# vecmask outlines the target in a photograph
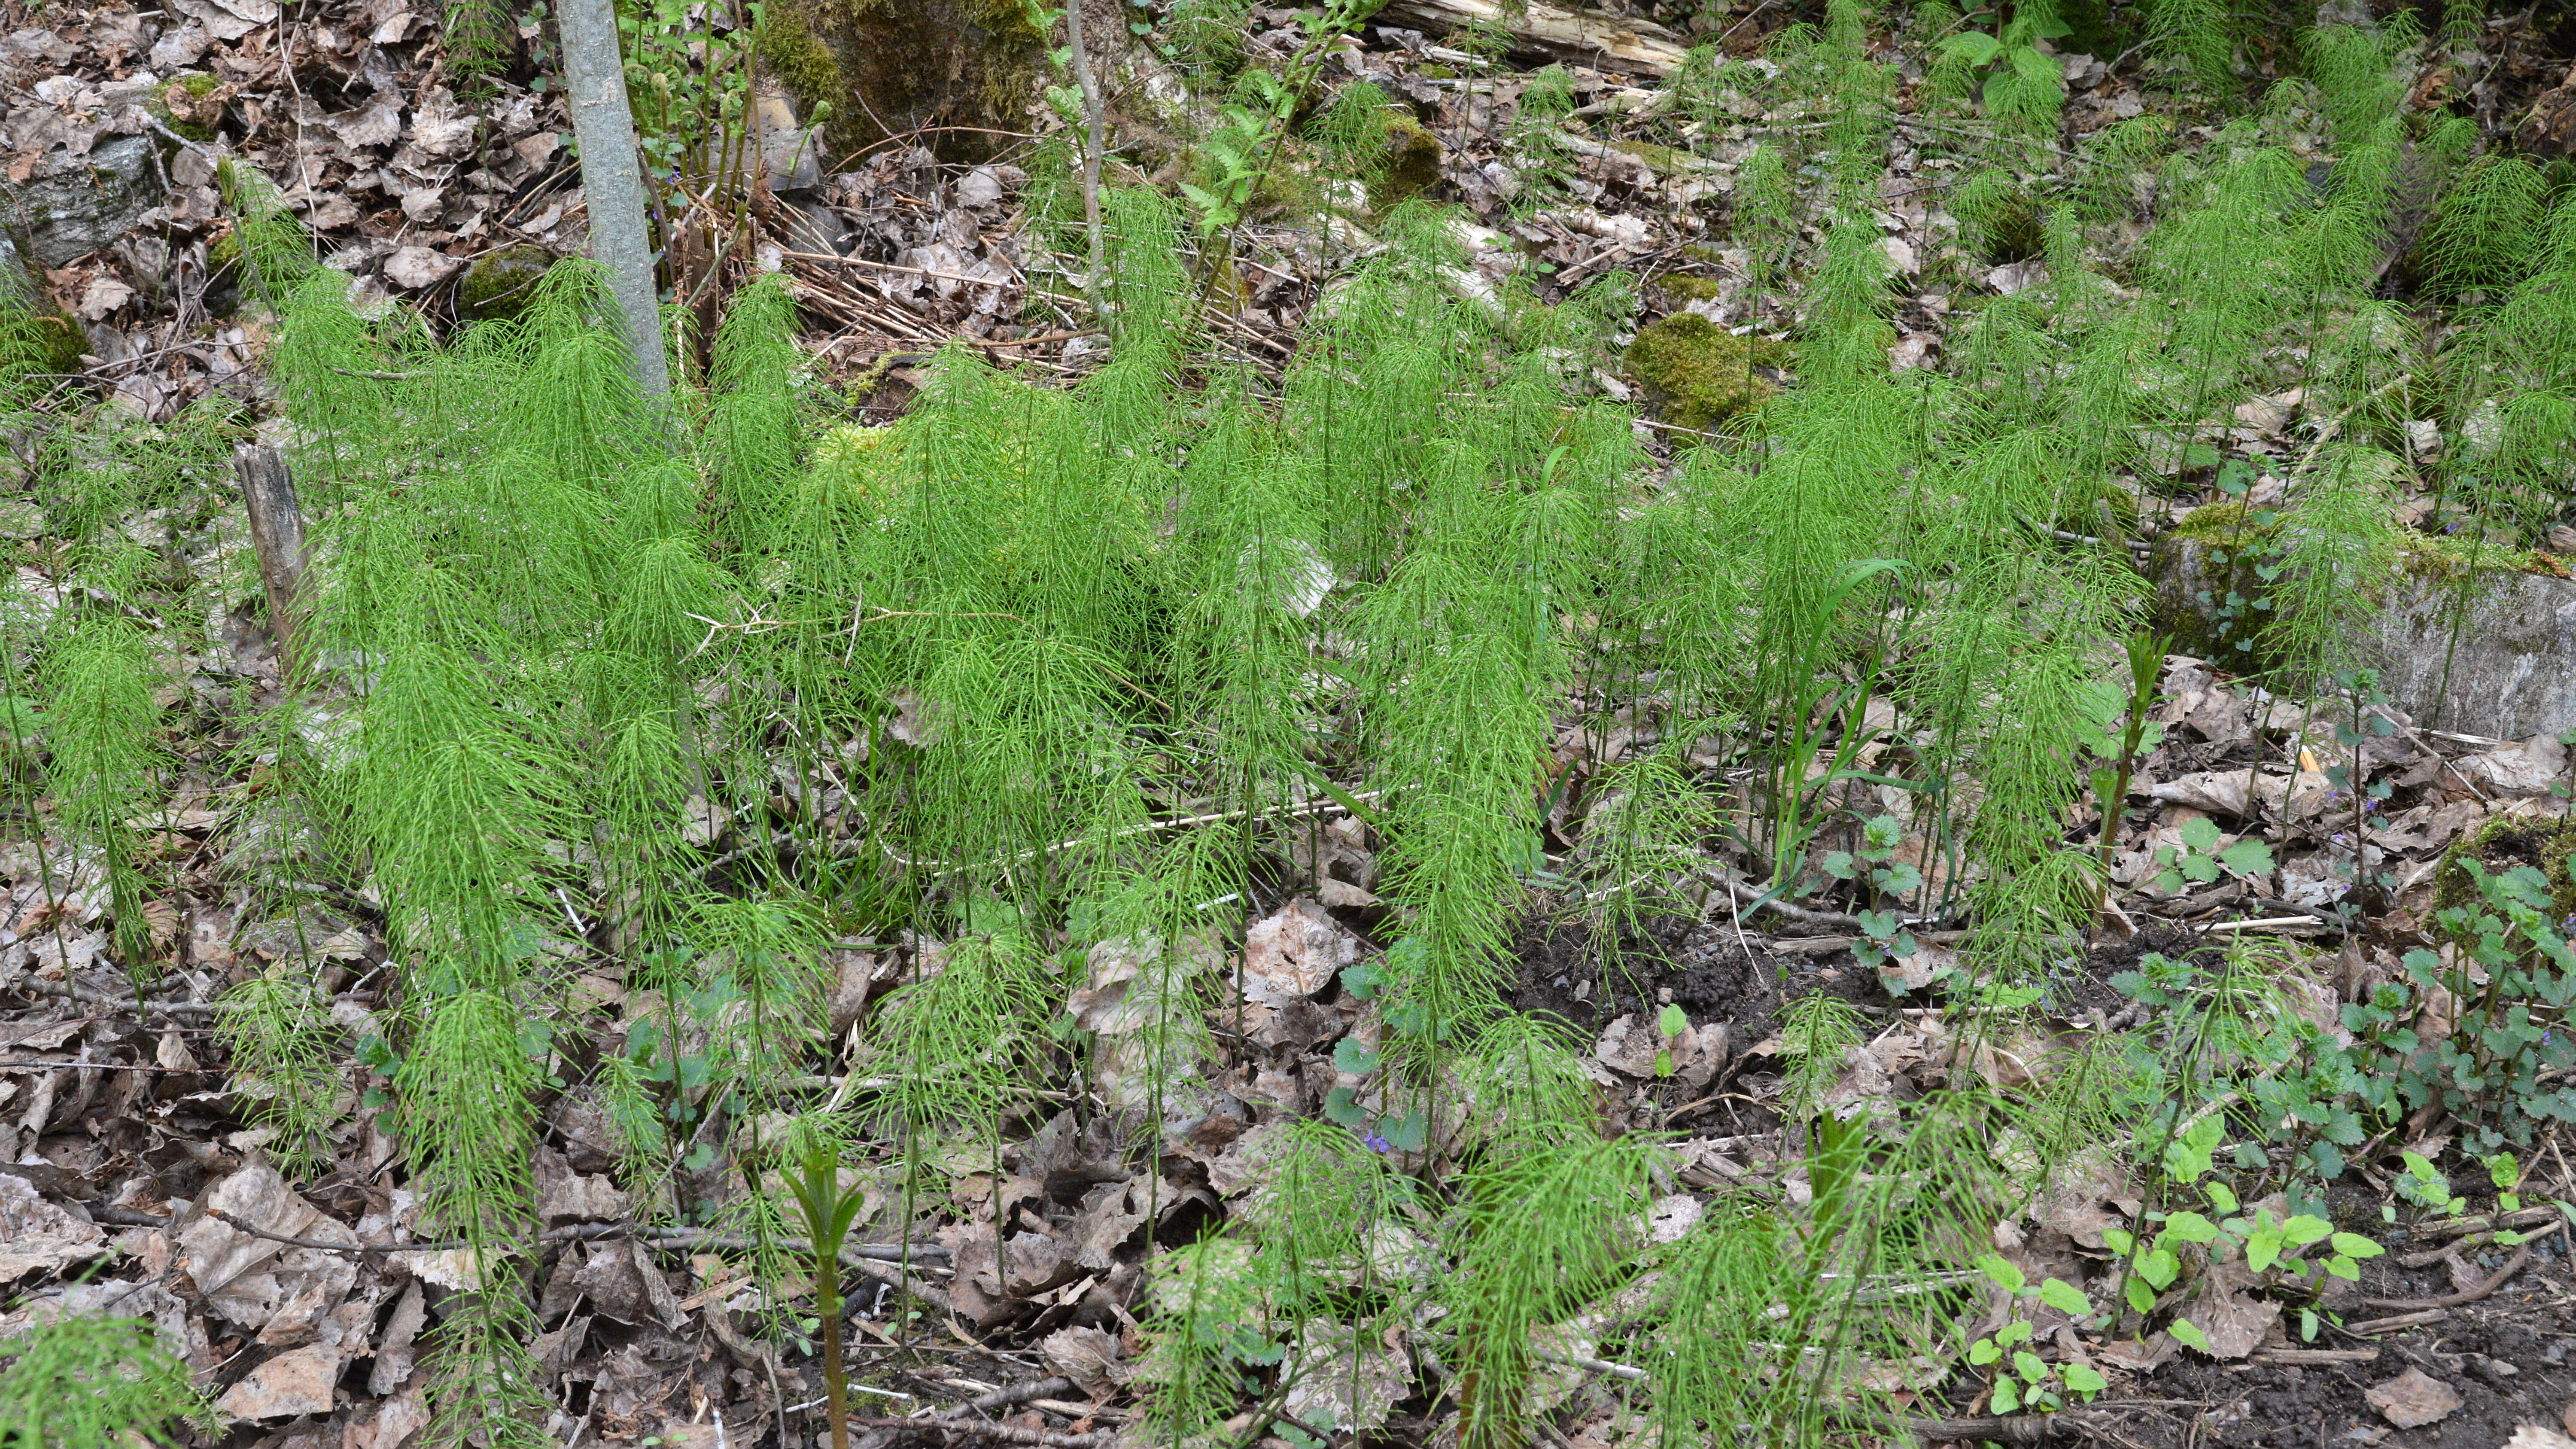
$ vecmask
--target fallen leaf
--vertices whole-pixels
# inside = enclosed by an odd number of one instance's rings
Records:
[[[1336,972],[1358,960],[1362,944],[1310,898],[1299,897],[1247,930],[1244,951],[1245,991],[1251,999],[1275,1006],[1309,998],[1330,982]]]
[[[91,277],[76,308],[77,313],[83,320],[100,321],[114,313],[135,295],[134,289],[122,281],[105,273]]]
[[[407,246],[398,249],[389,256],[383,265],[383,275],[388,282],[405,289],[417,289],[432,285],[448,276],[458,266],[455,259],[423,246]],[[410,197],[404,203],[407,214],[410,210]],[[413,192],[410,196],[421,196],[422,192]]]
[[[342,1361],[338,1348],[323,1344],[314,1344],[277,1355],[253,1369],[250,1374],[232,1386],[217,1402],[216,1409],[232,1421],[263,1420],[330,1413],[333,1408],[333,1388],[338,1378]]]
[[[106,1250],[106,1236],[97,1226],[75,1217],[44,1198],[22,1177],[0,1174],[0,1286],[35,1272],[53,1272],[96,1257]]]
[[[2278,1302],[2255,1299],[2245,1292],[2241,1275],[2221,1270],[2238,1267],[2233,1264],[2215,1264],[2197,1299],[2183,1316],[2206,1334],[2211,1356],[2225,1360],[2241,1359],[2249,1355],[2281,1317],[2282,1307]]]
[[[1038,1352],[1056,1373],[1072,1381],[1083,1391],[1098,1397],[1129,1378],[1119,1337],[1100,1329],[1085,1327],[1062,1328],[1038,1341]]]
[[[2553,782],[2564,777],[2567,770],[2567,748],[2553,736],[2544,734],[2459,760],[2458,769],[2493,794],[2510,797],[2546,796]]]
[[[2366,1390],[2364,1397],[2371,1406],[2398,1428],[2409,1429],[2435,1423],[2462,1407],[2464,1401],[2451,1385],[2411,1367],[2395,1378]]]

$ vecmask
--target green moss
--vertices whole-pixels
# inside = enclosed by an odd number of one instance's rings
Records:
[[[212,93],[220,83],[219,78],[209,73],[175,78],[154,89],[146,103],[146,110],[177,134],[195,141],[211,141],[216,133],[213,125],[203,120],[181,118],[176,111],[193,111],[192,103]],[[172,102],[174,96],[184,96],[187,100],[174,110]]]
[[[1750,339],[1732,335],[1698,313],[1681,312],[1669,316],[1641,330],[1626,353],[1622,370],[1642,388],[1647,400],[1665,422],[1680,427],[1706,432],[1758,405],[1772,390],[1753,370],[1758,352]]]
[[[1418,67],[1416,74],[1426,79],[1441,80],[1453,80],[1458,78],[1458,72],[1452,67],[1437,64]]]
[[[478,320],[503,320],[520,315],[534,291],[535,285],[553,263],[555,257],[543,247],[521,243],[488,252],[474,260],[460,281],[456,300],[463,316]]]
[[[1715,280],[1674,273],[1655,278],[1656,283],[1671,295],[1692,300],[1706,300],[1715,298],[1722,290],[1721,284]]]
[[[87,340],[75,323],[58,308],[47,306],[40,310],[0,300],[0,378],[22,373],[71,374],[82,372]]]
[[[2563,921],[2576,913],[2576,877],[2571,877],[2570,856],[2576,854],[2576,819],[2558,820],[2509,815],[2496,817],[2446,850],[2435,876],[2432,906],[2435,912],[2456,907],[2476,907],[2481,900],[2463,860],[2474,859],[2491,875],[2504,873],[2520,865],[2541,869],[2551,891],[2551,919]]]
[[[1631,140],[1612,140],[1605,143],[1612,149],[1632,156],[1659,173],[1670,174],[1683,169],[1688,154],[1675,148],[1655,143]]]
[[[1019,0],[787,0],[769,10],[761,60],[778,74],[804,114],[828,99],[836,112],[825,134],[831,162],[855,154],[891,134],[921,133],[921,141],[944,161],[973,165],[1001,149],[996,136],[1024,131],[1047,48],[1046,39]]]
[[[1442,147],[1435,134],[1420,124],[1409,111],[1391,107],[1389,114],[1386,147],[1378,186],[1372,189],[1372,210],[1380,211],[1420,195],[1439,181]]]
[[[2498,546],[2493,540],[2483,542],[2467,536],[2451,536],[2408,532],[2402,536],[2398,564],[2406,576],[2440,586],[2464,584],[2479,574],[2499,571],[2522,572],[2555,572],[2539,562],[2534,550]]]
[[[840,63],[795,6],[771,6],[762,36],[761,66],[779,79],[794,101],[799,116],[810,116],[817,101],[831,100],[836,112],[857,113],[861,110],[845,100],[849,88]],[[855,152],[871,138],[862,112],[830,122],[825,127],[826,147],[834,158]]]

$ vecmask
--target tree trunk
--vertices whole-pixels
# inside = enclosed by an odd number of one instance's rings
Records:
[[[564,0],[558,11],[569,107],[578,141],[592,255],[606,269],[628,333],[639,384],[649,398],[659,401],[667,395],[669,384],[665,352],[659,337],[659,309],[636,135],[626,89],[613,0]]]

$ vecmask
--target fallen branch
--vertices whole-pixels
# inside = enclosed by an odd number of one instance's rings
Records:
[[[2512,1257],[2489,1279],[2468,1289],[2444,1297],[2427,1300],[2399,1300],[2368,1298],[2361,1300],[2366,1306],[2427,1311],[2458,1307],[2477,1302],[2489,1297],[2526,1264],[2530,1256],[2528,1243],[2516,1249]]]
[[[2324,1349],[2290,1348],[2260,1350],[2252,1355],[2255,1361],[2268,1364],[2316,1366],[2366,1363],[2376,1361],[2382,1351],[2374,1347],[2367,1349]]]
[[[1393,0],[1381,14],[1446,30],[1473,25],[1488,26],[1510,34],[1517,49],[1605,69],[1626,69],[1661,79],[1681,68],[1687,59],[1688,49],[1674,33],[1650,22],[1589,10],[1574,10],[1533,0],[1524,6],[1508,6],[1497,0]]]
[[[2473,1230],[2459,1242],[2400,1256],[2397,1260],[2399,1266],[2412,1269],[2430,1266],[2462,1247],[2480,1246],[2493,1240],[2492,1230]],[[2562,1217],[2534,1230],[2523,1241],[2530,1242],[2559,1231],[2565,1225]],[[2554,1209],[2546,1210],[2556,1217]]]
[[[2411,1231],[2414,1237],[2422,1239],[2443,1239],[2502,1228],[2511,1229],[2534,1227],[2554,1221],[2563,1221],[2563,1216],[2556,1207],[2536,1207],[2522,1209],[2499,1218],[2486,1216],[2462,1217],[2415,1224]]]
[[[2408,1328],[2427,1325],[2445,1320],[2450,1316],[2447,1309],[2434,1308],[2399,1314],[2345,1326],[2344,1331],[2358,1337],[2372,1337]]]
[[[952,1419],[973,1412],[987,1412],[1070,1391],[1075,1387],[1070,1380],[1059,1375],[995,1389],[978,1395],[964,1402],[939,1411],[939,1418]]]
[[[920,1419],[853,1416],[846,1421],[852,1426],[951,1435],[972,1435],[1017,1445],[1044,1446],[1048,1449],[1089,1449],[1109,1443],[1115,1436],[1106,1430],[1083,1434],[1064,1434],[999,1424],[924,1418]]]

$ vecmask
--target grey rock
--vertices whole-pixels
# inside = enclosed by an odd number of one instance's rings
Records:
[[[77,160],[61,149],[49,154],[24,185],[0,188],[0,216],[9,231],[24,240],[29,258],[40,267],[57,268],[113,242],[166,195],[150,136],[134,135],[101,140]]]
[[[0,233],[0,304],[35,309],[45,305],[46,301],[14,240],[5,233]]]
[[[2393,593],[2371,632],[2370,642],[2389,698],[2422,723],[2445,730],[2517,740],[2576,728],[2576,582],[2541,574],[2484,570],[2459,587],[2442,588],[2411,580]]]
[[[2388,701],[2421,726],[2517,741],[2576,728],[2576,582],[2541,574],[2488,569],[2451,584],[2407,573],[2393,578],[2379,597],[2356,645],[2357,662],[2373,667]],[[2177,635],[2177,647],[2238,673],[2259,665],[2237,642],[2200,595],[2259,591],[2247,572],[2211,569],[2200,541],[2181,538],[2161,548],[2155,565],[2159,613]]]

